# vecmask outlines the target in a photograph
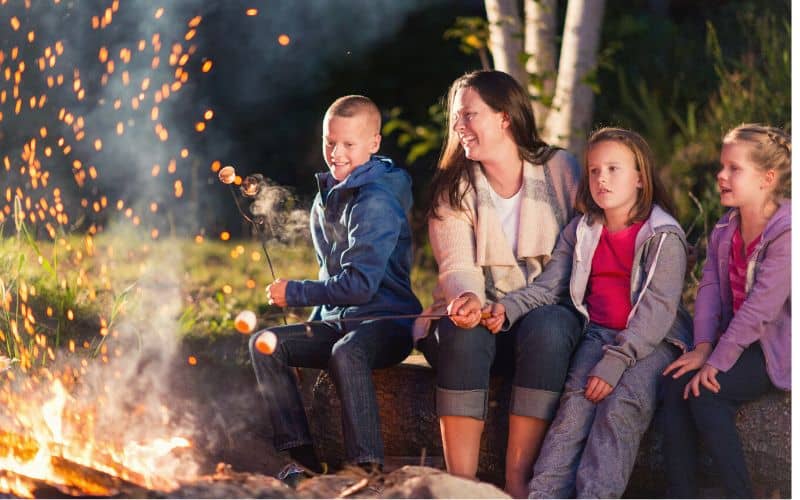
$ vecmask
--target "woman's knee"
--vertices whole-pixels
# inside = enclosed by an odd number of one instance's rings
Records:
[[[582,329],[580,319],[571,311],[567,308],[559,305],[552,305],[535,309],[527,314],[521,321],[517,329],[517,352],[529,352],[546,359],[556,356],[569,358],[577,345]]]
[[[450,319],[446,318],[439,322],[436,332],[438,336],[438,353],[439,363],[443,363],[449,361],[457,361],[470,362],[477,356],[481,357],[486,352],[490,345],[494,346],[493,340],[490,333],[482,327],[478,327],[470,329],[466,329],[456,326]]]

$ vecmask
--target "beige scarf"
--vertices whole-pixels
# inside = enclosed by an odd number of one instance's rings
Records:
[[[539,165],[534,166],[526,162],[523,167],[522,197],[520,207],[516,257],[504,233],[490,193],[492,188],[479,165],[474,165],[474,171],[476,202],[475,236],[476,240],[476,264],[488,270],[486,287],[487,299],[497,300],[512,291],[531,283],[541,272],[544,266],[549,260],[559,234],[561,226],[554,209],[557,205],[556,198],[549,193],[550,185],[545,178],[544,167]],[[524,274],[517,261],[524,262]]]

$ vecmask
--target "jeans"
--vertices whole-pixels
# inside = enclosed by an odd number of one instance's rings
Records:
[[[669,496],[677,498],[697,498],[696,472],[698,460],[697,439],[699,430],[715,465],[720,474],[727,496],[733,498],[753,498],[752,489],[741,444],[735,424],[736,411],[742,403],[753,400],[775,388],[767,375],[765,360],[760,346],[757,342],[744,350],[735,365],[726,372],[719,372],[716,377],[720,385],[720,392],[714,394],[701,385],[699,398],[690,394],[688,400],[683,399],[684,388],[696,371],[688,373],[677,379],[668,378],[664,412],[664,444],[665,464],[669,488]]]
[[[272,355],[264,355],[255,348],[255,341],[264,331],[256,333],[250,338],[250,351],[259,389],[266,403],[273,429],[275,447],[280,451],[312,443],[307,420],[296,382],[290,367],[306,367],[328,370],[342,403],[342,420],[346,459],[352,463],[383,463],[384,454],[380,428],[378,406],[371,371],[400,363],[407,357],[413,346],[410,323],[390,320],[365,321],[348,331],[341,331],[331,325],[313,325],[308,336],[306,325],[298,324],[272,328],[278,340],[276,348]]]
[[[627,369],[609,395],[596,404],[586,399],[584,392],[589,374],[604,354],[603,346],[614,343],[618,331],[590,323],[573,358],[557,414],[548,431],[533,470],[529,498],[598,498],[619,498],[624,492],[634,465],[641,438],[649,426],[656,408],[662,370],[679,355],[679,348],[663,341],[649,354]]]
[[[577,344],[582,330],[580,319],[574,309],[559,305],[550,305],[534,309],[514,324],[509,331],[493,334],[481,325],[471,329],[458,328],[448,319],[440,320],[431,334],[419,342],[418,346],[428,361],[437,371],[436,405],[439,416],[466,416],[485,421],[487,414],[490,373],[513,373],[512,392],[510,410],[512,414],[550,420],[554,415],[563,386],[572,352]]]

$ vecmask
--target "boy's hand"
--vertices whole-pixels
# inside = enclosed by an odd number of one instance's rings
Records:
[[[500,331],[506,319],[505,308],[501,303],[492,303],[486,305],[482,310],[482,317],[486,317],[481,320],[481,324],[488,329],[491,333],[496,334]]]
[[[677,379],[687,372],[699,369],[703,366],[710,355],[712,348],[710,343],[701,343],[692,351],[685,353],[666,367],[662,374],[665,376],[674,370],[677,370],[672,374],[672,378]]]
[[[684,390],[684,399],[688,399],[690,393],[699,398],[700,392],[699,386],[702,385],[713,393],[717,393],[720,391],[721,387],[716,378],[719,371],[718,369],[708,364],[704,364],[702,368],[695,374],[686,386]]]
[[[289,281],[279,278],[266,287],[267,298],[270,305],[275,305],[279,307],[285,307],[288,305],[286,301],[286,289]]]
[[[466,292],[451,301],[447,308],[447,314],[456,326],[467,329],[472,328],[478,325],[481,319],[481,309],[482,305],[476,295],[470,292]]]
[[[601,378],[596,376],[589,376],[585,390],[585,397],[590,401],[596,404],[600,402],[605,398],[613,391],[613,387]]]

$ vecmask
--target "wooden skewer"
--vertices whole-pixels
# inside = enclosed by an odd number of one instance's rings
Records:
[[[301,324],[310,325],[321,325],[330,323],[360,321],[383,320],[408,319],[415,319],[419,318],[432,319],[442,319],[451,316],[447,314],[396,314],[394,315],[382,315],[351,317],[341,318],[333,320],[313,320],[305,321]],[[488,319],[491,315],[486,312],[481,312],[481,319]]]

